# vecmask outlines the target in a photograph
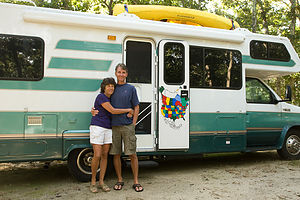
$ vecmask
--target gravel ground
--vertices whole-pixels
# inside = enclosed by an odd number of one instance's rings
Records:
[[[140,183],[144,186],[145,190],[141,193],[137,193],[131,188],[132,184],[132,176],[130,167],[124,167],[123,172],[125,184],[122,191],[112,191],[107,193],[101,192],[95,194],[89,193],[89,183],[81,183],[74,179],[69,173],[65,162],[58,161],[52,162],[49,169],[44,169],[44,164],[39,162],[14,164],[10,163],[0,163],[0,200],[30,199],[81,200],[87,199],[114,200],[139,200],[164,199],[168,200],[213,199],[231,200],[240,199],[251,199],[260,200],[270,199],[287,200],[300,199],[300,161],[281,161],[275,151],[268,152],[223,154],[217,154],[201,157],[170,158],[169,160],[159,161],[159,166],[154,166],[144,165],[140,167]],[[106,184],[112,187],[116,180],[115,174],[106,178]]]

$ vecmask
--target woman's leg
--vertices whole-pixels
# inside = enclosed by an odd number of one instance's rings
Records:
[[[100,172],[99,183],[100,185],[104,184],[104,178],[106,171],[107,165],[108,153],[110,148],[110,144],[105,144],[102,146],[101,153],[100,168]]]
[[[94,185],[96,184],[96,177],[99,164],[100,160],[101,154],[102,145],[93,144],[93,148],[94,154],[92,161],[91,170],[92,168],[92,173],[91,184]],[[102,172],[102,169],[101,170]]]

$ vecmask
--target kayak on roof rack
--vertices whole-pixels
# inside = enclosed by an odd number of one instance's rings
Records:
[[[235,29],[240,27],[238,23],[230,19],[211,13],[192,9],[177,7],[168,6],[148,5],[128,5],[118,4],[114,6],[113,15],[117,15],[126,12],[136,15],[142,19],[167,22],[192,25],[207,27],[224,29],[231,30]]]

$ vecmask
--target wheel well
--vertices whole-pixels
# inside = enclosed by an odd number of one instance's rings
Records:
[[[70,146],[69,144],[67,148],[65,148],[64,153],[63,159],[65,160],[69,158],[70,154],[79,149],[82,150],[86,148],[91,148],[92,150],[92,148],[89,143],[88,145],[86,144],[71,144]]]
[[[67,155],[67,158],[69,158],[69,157],[73,152],[77,151],[81,151],[85,149],[93,149],[89,147],[83,147],[85,148],[81,147],[77,147],[75,148],[74,148],[70,151],[69,152]]]
[[[67,157],[68,159],[70,155],[75,151],[81,150],[80,151],[84,148],[75,148],[70,151],[69,152],[67,155]]]
[[[291,127],[288,131],[288,132],[294,130],[300,131],[300,125],[298,125]]]
[[[300,132],[300,125],[296,125],[289,127],[290,126],[286,126],[283,130],[283,132],[282,132],[278,142],[277,149],[281,149],[283,145],[286,135],[290,133],[291,131],[295,131]]]

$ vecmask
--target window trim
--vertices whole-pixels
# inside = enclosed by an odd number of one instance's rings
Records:
[[[148,38],[136,38],[128,37],[128,38],[124,40],[124,47],[123,56],[124,64],[125,62],[127,67],[127,47],[128,49],[127,44],[129,42],[138,42],[149,43],[151,46],[151,59],[150,67],[151,65],[150,76],[150,83],[132,82],[129,83],[138,83],[151,85],[153,81],[153,73],[155,73],[152,68],[153,68],[153,63],[155,62],[153,57],[156,57],[153,54],[153,49],[155,49],[155,44],[153,40]]]
[[[171,41],[170,42],[166,42],[163,46],[163,57],[164,61],[163,68],[163,80],[166,85],[181,85],[185,83],[185,76],[186,60],[185,58],[186,54],[185,49],[185,45],[183,43]],[[165,48],[166,44],[167,44],[170,43],[178,44],[182,45],[183,49],[183,75],[182,75],[183,77],[182,82],[178,83],[170,83],[166,82],[165,77],[165,68],[166,70],[165,63]]]
[[[291,60],[291,56],[286,47],[284,43],[274,42],[265,41],[259,40],[251,40],[250,42],[249,49],[251,58],[259,60],[269,60],[283,62],[289,62]],[[277,44],[282,44],[285,48],[289,56],[289,59],[282,59],[270,58],[269,45],[270,43]],[[258,58],[254,57],[252,51],[251,52],[251,47],[254,42],[255,42],[267,43],[267,58]]]
[[[0,34],[0,36],[11,37],[24,38],[28,38],[40,40],[42,44],[41,53],[41,77],[33,79],[19,78],[10,78],[0,77],[0,80],[20,81],[39,81],[43,79],[44,78],[44,74],[45,52],[45,44],[44,40],[40,37],[34,36],[22,35],[4,34]]]
[[[190,88],[193,89],[209,89],[226,90],[241,90],[243,86],[243,69],[242,58],[242,54],[239,50],[235,49],[228,49],[222,48],[210,47],[204,46],[190,45],[190,50],[192,46],[193,47],[199,47],[204,49],[203,52],[203,67],[205,66],[205,62],[204,58],[205,54],[205,50],[208,49],[226,50],[239,52],[239,53],[241,56],[241,66],[240,75],[241,79],[240,83],[241,83],[240,87],[232,87],[228,88],[224,87],[215,87],[217,86],[209,87],[205,86],[197,87],[192,87],[190,83]],[[191,83],[191,79],[190,77],[190,81]],[[191,66],[191,61],[190,64]],[[190,72],[191,74],[191,71]]]

